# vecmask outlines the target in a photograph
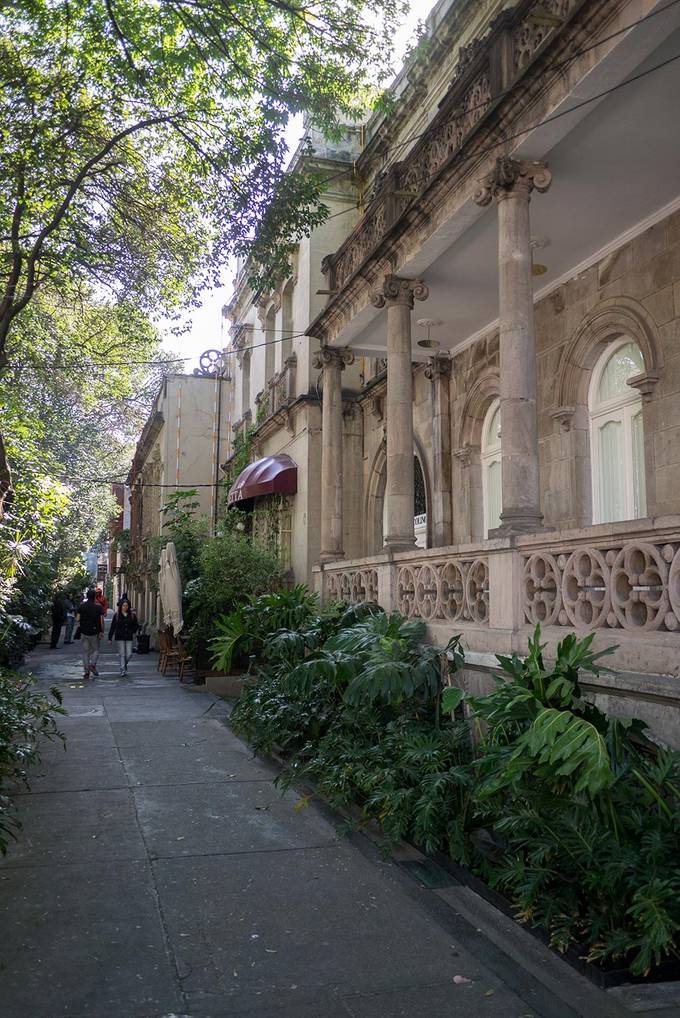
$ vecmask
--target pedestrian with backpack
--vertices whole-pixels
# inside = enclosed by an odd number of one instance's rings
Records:
[[[124,597],[121,601],[120,605],[114,616],[110,626],[108,639],[110,643],[115,637],[119,657],[120,671],[121,676],[126,675],[128,663],[132,655],[133,637],[139,627],[136,615],[132,610],[128,599]]]
[[[83,678],[87,680],[91,676],[98,676],[96,665],[99,653],[101,636],[104,628],[104,619],[102,607],[95,600],[95,589],[88,589],[85,601],[80,605],[76,618],[78,625],[76,636],[80,633],[82,657],[84,672]]]

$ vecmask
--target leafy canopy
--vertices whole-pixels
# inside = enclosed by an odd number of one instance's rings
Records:
[[[41,286],[61,287],[83,279],[144,309],[173,310],[198,290],[230,253],[248,251],[270,204],[275,212],[259,230],[261,251],[276,258],[278,246],[297,239],[326,213],[319,203],[321,180],[313,174],[283,173],[286,147],[281,135],[290,115],[305,110],[324,131],[358,115],[389,68],[391,30],[400,11],[400,0],[377,0],[368,13],[362,0],[241,0],[227,4],[212,0],[15,0],[0,13],[0,291],[0,370],[6,357],[5,345],[11,324]]]

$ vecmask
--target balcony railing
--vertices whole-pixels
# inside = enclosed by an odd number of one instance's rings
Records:
[[[377,555],[371,558],[326,564],[323,570],[324,597],[349,601],[377,601],[385,608],[427,621],[520,629],[540,623],[544,627],[567,627],[581,631],[606,630],[633,633],[680,633],[680,517],[666,517],[595,526],[576,531],[546,533],[463,546]]]
[[[526,622],[583,629],[608,629],[632,632],[657,631],[676,632],[680,630],[680,526],[667,517],[668,526],[663,520],[614,525],[617,529],[594,527],[573,536],[555,537],[546,545],[545,537],[534,544],[526,539],[521,543],[523,609]]]

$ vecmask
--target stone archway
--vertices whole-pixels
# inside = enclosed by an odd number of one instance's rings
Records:
[[[375,454],[368,479],[364,509],[364,555],[369,556],[381,552],[384,547],[384,529],[383,525],[385,506],[386,470],[386,444],[384,440]],[[426,547],[432,547],[431,534],[431,491],[424,453],[417,442],[414,454],[416,469],[420,475],[420,485],[416,484],[416,498],[414,506],[414,517],[416,513],[416,508],[422,508],[421,502],[424,498],[426,521]]]
[[[498,369],[488,367],[475,381],[467,393],[458,428],[458,446],[454,453],[457,463],[459,482],[457,488],[458,513],[463,523],[461,530],[471,542],[485,539],[481,457],[481,437],[483,423],[490,404],[500,395],[500,379]]]
[[[572,502],[575,507],[573,525],[582,527],[592,524],[592,500],[590,430],[588,394],[593,369],[608,345],[626,336],[635,342],[642,354],[645,370],[627,383],[642,394],[645,443],[645,458],[648,512],[652,514],[655,501],[653,451],[653,438],[656,428],[653,392],[663,366],[663,357],[656,324],[645,308],[634,299],[621,296],[602,301],[588,312],[563,350],[559,365],[556,393],[557,404],[550,415],[566,437],[569,468],[568,481]]]

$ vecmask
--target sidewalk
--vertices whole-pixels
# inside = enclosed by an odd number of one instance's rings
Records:
[[[116,657],[105,643],[98,680],[83,687],[77,646],[33,652],[29,663],[44,685],[60,684],[70,716],[63,723],[69,748],[48,744],[30,792],[17,797],[23,828],[19,842],[0,865],[1,1011],[4,1018],[213,1018],[238,1015],[267,1018],[614,1018],[632,1014],[609,996],[596,989],[507,920],[501,921],[468,890],[453,885],[429,890],[393,863],[385,862],[365,836],[346,837],[325,812],[273,787],[274,767],[256,759],[225,725],[228,704],[155,671],[155,655],[133,656],[128,680],[118,678]]]

